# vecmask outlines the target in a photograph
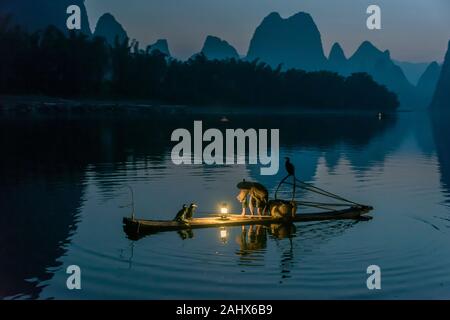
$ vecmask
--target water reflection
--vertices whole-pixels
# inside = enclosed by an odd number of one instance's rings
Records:
[[[296,255],[301,257],[314,247],[318,248],[323,244],[330,241],[358,223],[357,221],[340,221],[336,222],[309,223],[296,225],[291,223],[283,224],[273,224],[269,226],[253,225],[255,226],[242,226],[240,233],[236,236],[235,240],[238,246],[236,253],[239,257],[238,265],[243,266],[258,266],[264,263],[264,257],[267,251],[269,241],[274,244],[279,256],[279,261],[280,283],[285,279],[289,278],[292,271],[300,260]]]
[[[193,239],[194,237],[194,231],[189,229],[187,230],[183,230],[177,231],[178,234],[182,240]]]
[[[283,175],[260,177],[258,165],[243,168],[223,167],[174,167],[170,160],[170,135],[175,128],[191,128],[194,120],[204,120],[204,128],[281,128],[281,155],[288,155],[297,166],[300,179],[344,190],[366,202],[384,210],[375,214],[373,226],[386,231],[400,222],[388,220],[386,211],[394,207],[390,220],[397,214],[416,215],[430,223],[433,217],[448,218],[448,211],[441,213],[434,203],[441,201],[439,188],[432,181],[434,154],[437,154],[438,175],[447,207],[450,199],[449,117],[440,115],[428,118],[421,115],[401,115],[380,120],[374,115],[301,115],[227,114],[228,123],[221,121],[223,114],[185,113],[168,113],[162,110],[141,114],[114,114],[78,116],[0,115],[0,262],[0,298],[40,298],[46,290],[51,297],[65,297],[65,292],[52,289],[52,280],[61,270],[67,257],[85,259],[95,265],[101,274],[116,274],[116,262],[100,260],[100,256],[113,256],[124,262],[127,270],[145,275],[150,269],[139,269],[153,263],[152,276],[162,284],[154,289],[154,298],[171,291],[165,286],[177,264],[189,261],[196,272],[204,271],[205,263],[196,262],[206,260],[214,271],[240,279],[235,268],[268,268],[268,277],[273,270],[279,283],[293,283],[299,269],[313,279],[314,273],[306,267],[314,265],[317,251],[353,230],[354,222],[337,222],[265,227],[261,226],[227,229],[224,238],[219,230],[174,233],[152,236],[138,242],[125,240],[121,228],[121,218],[130,210],[120,210],[115,201],[119,196],[129,197],[123,184],[132,184],[136,193],[138,214],[145,218],[171,218],[183,202],[198,201],[206,210],[218,203],[235,199],[235,183],[244,177],[250,180],[257,180],[272,189]],[[442,249],[442,240],[426,235],[417,238],[430,239],[419,253],[401,245],[408,237],[402,223],[387,246],[398,244],[419,265],[418,256],[424,256],[436,246]],[[365,247],[356,255],[349,255],[348,268],[356,264],[371,250]],[[418,185],[411,184],[406,179],[418,171],[426,172]],[[222,258],[206,256],[209,251],[218,251],[218,247],[231,252]],[[420,235],[428,230],[414,224],[408,226]],[[186,274],[185,282],[194,281],[198,273]],[[433,223],[442,231],[449,222]],[[86,291],[84,298],[98,297],[92,292]],[[377,258],[388,260],[385,256],[374,249]],[[388,201],[386,194],[401,200]],[[133,297],[148,297],[142,293],[135,293]],[[204,290],[197,297],[207,297]],[[88,251],[98,255],[86,257]],[[425,215],[426,210],[433,211],[429,216]],[[358,243],[362,238],[351,239]],[[105,282],[98,287],[109,285]]]
[[[239,247],[237,254],[244,257],[250,255],[254,252],[260,251],[266,248],[267,244],[267,227],[260,225],[252,225],[250,226],[242,226],[241,232],[240,236],[236,237],[236,242],[238,243]]]
[[[80,219],[80,213],[83,201],[84,185],[84,164],[76,160],[76,153],[72,156],[64,152],[70,142],[77,139],[69,136],[67,131],[62,130],[61,135],[55,134],[56,128],[47,127],[47,122],[3,119],[0,123],[0,148],[2,152],[0,160],[0,297],[12,297],[34,299],[38,298],[43,288],[42,283],[50,279],[55,271],[61,266],[60,257],[65,254],[71,237],[76,231],[76,226]]]
[[[240,257],[238,265],[245,266],[250,266],[263,260],[263,256],[267,247],[268,236],[277,244],[277,249],[281,252],[280,263],[280,273],[282,279],[289,277],[289,273],[294,264],[294,252],[292,242],[292,237],[295,236],[296,228],[294,224],[273,224],[268,227],[264,226],[249,226],[248,229],[244,226],[242,228],[241,235],[236,240],[240,248],[236,252]],[[287,238],[289,245],[287,248],[281,248],[279,241]]]
[[[442,186],[446,192],[446,204],[450,206],[450,128],[449,124],[450,120],[450,111],[436,111],[430,114],[430,119],[432,126],[432,132],[433,136],[439,163],[440,174]]]

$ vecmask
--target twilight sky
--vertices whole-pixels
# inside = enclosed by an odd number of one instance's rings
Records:
[[[299,11],[305,11],[312,15],[321,32],[326,55],[334,41],[341,43],[347,56],[351,55],[363,40],[369,40],[381,49],[389,49],[394,59],[415,62],[442,61],[450,38],[450,1],[446,0],[124,0],[85,0],[89,16],[91,29],[95,29],[95,23],[102,14],[108,12],[112,13],[125,28],[131,38],[137,38],[143,46],[151,43],[160,38],[168,39],[171,52],[177,58],[186,58],[199,51],[205,38],[209,34],[223,38],[235,47],[241,55],[246,55],[252,34],[264,17],[273,11],[277,11],[285,18]],[[369,31],[366,27],[366,9],[371,4],[378,4],[382,10],[382,31]]]

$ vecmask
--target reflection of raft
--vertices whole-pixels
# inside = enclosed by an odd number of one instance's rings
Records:
[[[287,221],[269,216],[260,217],[256,216],[252,218],[249,216],[243,217],[240,215],[229,214],[225,219],[219,216],[212,217],[196,218],[190,220],[189,224],[175,221],[131,219],[133,218],[123,218],[124,230],[130,238],[142,236],[146,234],[168,231],[173,231],[191,229],[222,227],[231,226],[254,225],[260,225],[281,224]],[[288,222],[305,222],[329,220],[362,219],[371,219],[364,215],[374,209],[368,206],[354,206],[343,210],[330,211],[318,213],[302,214],[298,214]]]

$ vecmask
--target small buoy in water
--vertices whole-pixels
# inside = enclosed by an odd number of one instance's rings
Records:
[[[222,122],[229,122],[229,119],[225,116],[224,116],[219,120]]]
[[[382,114],[380,111],[378,114],[378,119],[381,120],[382,120]]]

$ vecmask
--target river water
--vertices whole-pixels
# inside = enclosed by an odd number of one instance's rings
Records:
[[[379,118],[375,115],[331,114],[210,113],[178,111],[114,112],[100,114],[14,114],[0,114],[0,298],[9,299],[353,299],[449,299],[450,293],[450,116],[430,114],[424,111],[404,112]],[[277,176],[260,176],[258,165],[222,166],[191,165],[176,166],[172,163],[170,135],[175,128],[192,128],[194,120],[202,120],[205,127],[223,128],[280,128],[280,157],[289,156],[296,167],[298,178],[375,208],[370,221],[345,221],[302,223],[290,228],[270,229],[258,227],[195,230],[191,233],[168,232],[151,235],[136,241],[129,240],[123,230],[122,217],[130,215],[130,192],[126,185],[134,189],[134,202],[137,217],[151,219],[171,219],[183,203],[197,202],[199,215],[217,211],[217,205],[225,201],[237,212],[236,183],[242,179],[257,180],[266,185],[272,194],[283,174],[283,163]],[[66,267],[77,264],[81,269],[82,290],[68,290]],[[366,283],[370,264],[381,267],[381,290],[368,290]],[[226,115],[228,122],[220,121]]]

